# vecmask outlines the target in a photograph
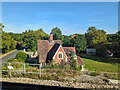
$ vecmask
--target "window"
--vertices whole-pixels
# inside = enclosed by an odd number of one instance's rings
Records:
[[[63,54],[64,53],[60,52],[58,54],[58,59],[63,59]]]

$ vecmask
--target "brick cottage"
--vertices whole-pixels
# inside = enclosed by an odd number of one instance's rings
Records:
[[[49,39],[47,40],[38,40],[37,50],[38,58],[38,62],[41,63],[47,63],[53,60],[55,63],[56,64],[61,63],[63,61],[67,63],[69,63],[69,56],[67,56],[70,51],[73,51],[74,55],[74,59],[75,59],[78,65],[83,65],[84,63],[84,61],[78,56],[76,56],[76,52],[75,47],[62,47],[62,41],[60,40],[53,40],[53,34],[50,34]]]

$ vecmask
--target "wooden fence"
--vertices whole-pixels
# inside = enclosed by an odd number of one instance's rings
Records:
[[[7,69],[6,70],[2,68],[1,70],[0,68],[0,72],[1,71],[9,72],[10,78],[11,76],[11,72],[15,72],[24,73],[25,74],[26,73],[35,74],[39,74],[40,78],[41,76],[41,64],[32,64],[26,63],[22,63],[8,62],[4,62],[3,66],[4,64],[8,65],[6,67]],[[39,71],[35,72],[30,72],[26,71],[26,67],[27,65],[32,66],[37,66],[35,67],[39,69]],[[16,63],[16,67],[18,65],[22,65],[23,67],[22,66],[23,70],[14,70],[14,69]],[[13,63],[14,65],[12,65]]]

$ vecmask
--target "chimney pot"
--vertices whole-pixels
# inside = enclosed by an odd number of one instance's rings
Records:
[[[49,38],[49,42],[52,43],[53,38],[53,34],[50,34]]]

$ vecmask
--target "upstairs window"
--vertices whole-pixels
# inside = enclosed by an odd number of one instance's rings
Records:
[[[63,59],[63,54],[64,53],[60,52],[58,54],[58,59]]]

